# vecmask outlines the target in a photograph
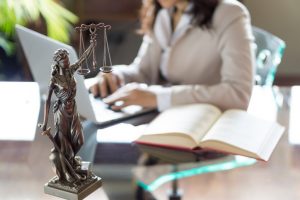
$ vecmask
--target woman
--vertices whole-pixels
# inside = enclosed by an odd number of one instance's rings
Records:
[[[74,157],[83,144],[84,140],[82,130],[82,128],[77,111],[75,98],[76,94],[76,82],[74,78],[74,74],[79,68],[83,61],[88,58],[96,44],[95,36],[92,36],[91,44],[78,61],[74,64],[70,65],[69,61],[68,52],[64,49],[59,49],[55,52],[53,57],[54,63],[52,67],[52,73],[47,100],[46,100],[44,112],[44,121],[41,130],[46,131],[52,94],[55,93],[57,99],[53,107],[54,116],[55,134],[53,138],[53,142],[55,147],[51,150],[50,159],[52,161],[54,170],[58,177],[58,181],[63,182],[72,183],[77,180],[86,178],[77,172],[77,168],[80,168],[80,162],[79,157]]]
[[[115,67],[113,74],[99,74],[99,84],[93,86],[91,90],[94,95],[100,95],[106,103],[113,104],[112,109],[120,109],[125,106],[134,104],[157,109],[161,111],[175,105],[197,103],[208,103],[213,104],[224,110],[232,108],[247,109],[253,85],[254,65],[253,40],[249,13],[242,4],[234,0],[148,0],[143,3],[141,19],[142,24],[141,31],[145,36],[137,57],[131,65]],[[132,82],[145,83],[150,86],[138,84],[131,84],[121,87],[123,84]],[[117,106],[114,102],[123,102]]]

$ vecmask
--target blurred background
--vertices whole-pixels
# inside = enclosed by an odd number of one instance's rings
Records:
[[[277,73],[275,79],[275,84],[280,85],[292,85],[299,84],[300,80],[300,66],[299,68],[300,59],[299,55],[300,49],[300,42],[299,38],[300,32],[300,28],[298,25],[300,22],[300,14],[298,9],[300,6],[300,1],[294,0],[287,0],[283,1],[279,0],[243,0],[251,15],[252,19],[252,24],[270,32],[277,36],[286,42],[286,47],[284,55],[281,64],[279,65]]]
[[[14,0],[4,0],[0,5],[0,81],[20,81],[33,80],[22,51],[22,49],[15,35],[14,24],[20,24],[55,39],[71,45],[78,51],[79,47],[79,33],[75,31],[75,27],[83,23],[87,24],[103,22],[112,26],[112,28],[108,33],[109,46],[113,64],[129,64],[133,60],[137,53],[141,40],[141,36],[135,33],[139,27],[138,16],[139,9],[141,5],[141,0],[119,1],[100,0],[102,1],[92,0],[83,1],[77,0],[48,0],[46,1],[40,0],[20,1]],[[100,32],[97,41],[97,46],[96,55],[98,63],[102,63],[103,37]],[[89,39],[88,35],[83,36],[87,47]]]
[[[78,50],[79,34],[74,31],[74,27],[82,23],[103,22],[112,25],[113,29],[109,32],[108,37],[113,64],[127,64],[131,63],[137,53],[141,40],[141,36],[135,33],[139,26],[138,15],[138,11],[141,5],[141,0],[114,1],[104,0],[87,0],[83,1],[77,0],[31,0],[27,1],[7,0],[2,0],[0,6],[0,81],[32,80],[31,75],[21,49],[15,37],[14,30],[14,24],[17,23],[21,24],[56,39],[72,45]],[[300,83],[300,58],[297,53],[300,52],[300,42],[298,38],[300,31],[299,23],[300,17],[298,10],[300,2],[296,0],[243,0],[242,3],[249,9],[252,19],[252,24],[273,34],[285,41],[286,45],[282,61],[278,67],[274,84],[277,85],[294,85]],[[97,53],[98,63],[102,61],[102,48],[98,48]],[[97,47],[101,47],[101,43]]]

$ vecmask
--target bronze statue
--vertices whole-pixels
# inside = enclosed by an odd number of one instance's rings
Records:
[[[51,77],[48,94],[45,104],[44,111],[44,123],[39,125],[42,130],[42,134],[48,136],[53,143],[54,146],[49,157],[53,165],[53,168],[57,176],[52,179],[45,187],[46,193],[57,193],[57,191],[51,191],[56,189],[73,193],[80,193],[85,187],[97,182],[97,188],[101,186],[101,182],[100,178],[91,173],[89,166],[83,166],[81,159],[77,154],[84,142],[84,139],[82,127],[77,110],[75,98],[76,94],[76,82],[74,78],[74,73],[79,71],[79,73],[85,72],[82,68],[82,63],[85,62],[93,53],[93,64],[96,65],[94,51],[96,44],[96,30],[106,26],[102,23],[98,24],[84,25],[79,26],[80,31],[85,30],[90,30],[90,44],[86,50],[82,54],[77,62],[73,64],[70,64],[67,50],[63,49],[59,49],[54,53]],[[54,92],[56,100],[53,106],[54,122],[55,132],[53,137],[50,132],[50,128],[47,128],[48,119],[52,95]],[[65,193],[59,197],[68,198]],[[50,186],[50,191],[46,191],[47,190]]]

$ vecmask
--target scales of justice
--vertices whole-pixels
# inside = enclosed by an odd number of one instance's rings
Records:
[[[84,75],[90,73],[88,62],[89,57],[92,57],[92,70],[96,70],[96,65],[95,48],[97,44],[96,37],[98,31],[103,30],[104,45],[103,66],[100,67],[100,71],[104,73],[110,73],[112,70],[111,65],[111,59],[108,46],[107,31],[112,27],[103,23],[84,25],[74,28],[79,31],[80,35],[79,52],[79,59],[74,63],[70,64],[67,50],[63,49],[59,49],[54,52],[52,69],[47,100],[46,99],[44,110],[44,119],[43,123],[38,125],[42,131],[42,135],[48,136],[54,146],[51,150],[49,158],[52,164],[52,168],[56,175],[44,186],[44,193],[70,200],[79,200],[84,198],[102,186],[101,178],[95,175],[92,171],[90,162],[86,162],[76,155],[84,143],[83,131],[79,115],[77,111],[75,98],[76,94],[76,82],[74,78],[75,72]],[[54,92],[56,99],[53,105],[54,127],[54,133],[51,133],[51,128],[47,127],[49,112],[51,104],[51,98]],[[89,31],[90,41],[89,46],[85,49],[83,34],[84,31]],[[108,56],[109,65],[105,62]]]

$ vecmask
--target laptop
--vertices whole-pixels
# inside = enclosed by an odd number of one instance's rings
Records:
[[[76,62],[78,59],[77,53],[73,47],[50,38],[20,25],[16,25],[16,32],[19,39],[32,74],[34,79],[39,85],[41,96],[45,99],[48,93],[48,87],[50,82],[51,70],[51,66],[53,63],[53,56],[55,51],[60,48],[66,49],[69,53],[69,59],[71,64]],[[75,73],[75,78],[77,82],[77,94],[75,98],[77,103],[77,109],[79,114],[85,118],[97,124],[103,125],[124,120],[130,118],[139,116],[154,111],[153,109],[143,109],[142,107],[133,105],[125,108],[120,111],[114,111],[110,109],[108,105],[104,103],[98,98],[94,98],[92,94],[89,93],[87,88],[88,82],[82,76]]]

